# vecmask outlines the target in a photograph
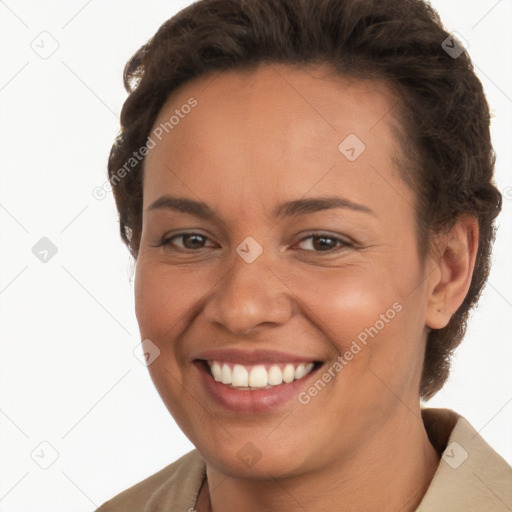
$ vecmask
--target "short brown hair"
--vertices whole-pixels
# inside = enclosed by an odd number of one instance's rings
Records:
[[[108,175],[112,185],[119,216],[121,237],[136,260],[138,254],[142,225],[143,158],[120,181],[117,172],[146,142],[158,114],[170,93],[189,80],[209,72],[248,68],[263,63],[286,63],[294,65],[327,64],[342,76],[386,81],[399,96],[403,133],[401,138],[403,169],[410,168],[403,178],[416,192],[419,250],[424,254],[432,233],[451,226],[462,213],[477,217],[480,233],[476,264],[469,291],[463,303],[445,328],[429,331],[420,390],[423,399],[429,399],[442,387],[449,373],[451,355],[464,336],[469,312],[475,305],[489,274],[491,250],[495,235],[494,219],[501,209],[501,195],[493,183],[495,157],[490,138],[490,113],[484,93],[466,51],[457,56],[446,51],[446,40],[452,48],[456,43],[442,25],[437,13],[424,0],[201,0],[191,5],[164,23],[151,40],[137,51],[124,68],[124,83],[129,94],[121,113],[121,130],[112,148],[108,163]]]

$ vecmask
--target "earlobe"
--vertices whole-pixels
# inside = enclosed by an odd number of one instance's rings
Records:
[[[440,234],[437,241],[437,253],[432,262],[435,266],[435,271],[431,272],[428,281],[428,297],[426,325],[433,329],[441,329],[447,325],[451,317],[459,308],[467,294],[471,283],[478,247],[479,231],[477,219],[471,216],[466,215],[460,217],[449,232]]]

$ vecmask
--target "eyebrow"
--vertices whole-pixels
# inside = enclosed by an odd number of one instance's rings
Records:
[[[367,206],[358,204],[341,197],[320,197],[316,198],[305,198],[289,201],[281,204],[275,209],[274,214],[275,218],[298,216],[325,210],[339,208],[370,214],[376,216],[375,212]],[[220,220],[219,216],[205,203],[185,198],[176,197],[165,195],[153,202],[146,211],[162,209],[168,209],[197,216],[201,218]]]

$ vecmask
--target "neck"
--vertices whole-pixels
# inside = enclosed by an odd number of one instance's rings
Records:
[[[412,512],[417,508],[427,489],[439,464],[439,456],[429,441],[418,409],[413,415],[408,409],[404,416],[388,422],[373,439],[361,443],[362,449],[345,461],[341,456],[320,470],[285,478],[274,477],[264,480],[257,480],[228,476],[207,465],[207,479],[201,491],[196,507],[198,512],[269,512],[285,510],[292,512],[306,510],[316,512],[335,509],[345,512],[368,510]]]

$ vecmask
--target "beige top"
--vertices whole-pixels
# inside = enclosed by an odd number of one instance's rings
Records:
[[[465,418],[448,409],[422,409],[422,417],[431,442],[442,456],[437,470],[425,495],[415,512],[504,512],[512,510],[512,468],[482,438]],[[193,450],[176,461],[153,475],[116,496],[102,505],[96,512],[166,512],[179,511],[186,512],[194,509],[206,472],[205,463],[197,450]]]

